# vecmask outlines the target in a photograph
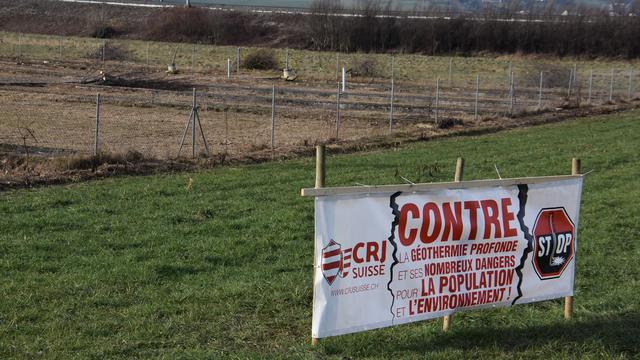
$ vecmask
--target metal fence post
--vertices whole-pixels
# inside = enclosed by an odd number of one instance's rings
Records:
[[[588,103],[591,104],[592,94],[593,73],[593,68],[591,68],[590,71],[589,82],[588,99]]]
[[[614,76],[614,70],[612,67],[611,71],[610,80],[609,98],[609,102],[612,102],[613,100],[613,94]]]
[[[631,67],[629,70],[629,76],[628,93],[628,99],[631,100],[632,98],[632,84],[633,74],[633,70]]]
[[[438,121],[438,116],[439,108],[438,110],[439,104],[439,83],[440,81],[439,76],[436,81],[436,89],[435,104],[435,108],[434,119],[436,124]]]
[[[22,57],[22,33],[18,33],[18,57],[21,61]]]
[[[150,61],[149,56],[150,58],[150,45],[148,41],[146,44],[146,66],[149,66]]]
[[[63,58],[63,35],[60,35],[59,42],[59,60],[61,61]]]
[[[570,100],[572,92],[572,88],[573,76],[573,69],[571,69],[570,72],[568,88],[567,97]]]
[[[338,82],[337,90],[336,107],[336,140],[340,139],[339,138],[340,117],[340,93],[341,95],[340,88],[340,83]]]
[[[513,114],[515,99],[514,79],[514,77],[513,72],[510,77],[511,77],[510,90],[509,92],[510,96],[509,111],[510,115],[514,115]]]
[[[191,70],[193,73],[195,69],[196,57],[196,45],[194,42],[192,50],[192,59]]]
[[[105,61],[106,45],[106,40],[103,40],[102,45],[102,63],[106,62]]]
[[[346,90],[346,72],[345,67],[342,67],[342,92],[345,92]]]
[[[193,114],[192,119],[192,157],[196,158],[195,157],[196,145],[195,141],[196,139],[196,118],[195,114]],[[193,111],[195,111],[196,107],[196,90],[194,87],[193,89],[192,112]]]
[[[448,85],[450,89],[452,85],[452,71],[453,59],[454,58],[450,57],[449,64],[448,81]]]
[[[95,122],[94,143],[94,156],[97,156],[99,152],[99,139],[100,117],[100,111],[101,95],[98,93],[96,96],[96,109]]]
[[[395,64],[395,57],[392,57],[391,72],[391,83],[390,104],[389,126],[389,134],[393,133],[393,129],[394,103],[394,98],[395,94],[394,81],[395,74],[394,70]]]
[[[285,51],[285,69],[289,69],[289,50],[288,47]]]
[[[236,69],[238,76],[240,73],[240,47],[238,47],[236,53]]]
[[[231,78],[231,62],[229,57],[227,60],[227,78]]]
[[[543,85],[543,71],[540,71],[539,89],[538,104],[538,110],[540,111],[542,108],[542,103]]]
[[[477,121],[478,119],[478,108],[479,90],[479,76],[477,73],[476,78],[476,90],[475,95],[474,114],[474,120]]]
[[[275,146],[275,104],[276,98],[275,85],[272,85],[272,91],[271,122],[271,149],[274,150]]]
[[[340,80],[339,79],[339,52],[337,52],[336,55],[336,60],[335,77],[336,81]]]

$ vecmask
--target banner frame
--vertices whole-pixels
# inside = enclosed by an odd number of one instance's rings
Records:
[[[369,186],[325,187],[326,165],[325,158],[325,145],[316,145],[316,161],[315,188],[301,188],[301,197],[341,196],[339,195],[379,194],[401,192],[413,192],[446,189],[450,190],[465,189],[481,187],[509,186],[540,183],[554,181],[559,181],[580,178],[584,178],[585,174],[581,174],[581,162],[579,158],[572,158],[571,175],[544,176],[498,179],[490,179],[461,181],[464,164],[464,158],[457,158],[455,177],[454,182],[443,182],[408,184],[380,185]],[[573,296],[565,296],[563,309],[564,321],[571,320],[573,313]],[[451,315],[445,315],[443,319],[443,331],[447,332],[450,327]],[[314,278],[317,265],[315,259],[316,243],[314,238]],[[320,338],[312,337],[311,345],[318,345]],[[313,291],[313,304],[315,301],[315,285]]]
[[[364,186],[334,187],[312,188],[305,188],[301,189],[301,196],[306,197],[332,196],[347,195],[372,194],[394,193],[399,191],[404,192],[436,190],[441,190],[445,189],[449,190],[464,189],[480,187],[510,186],[526,184],[534,184],[553,181],[560,181],[584,177],[580,174],[572,175],[546,176],[498,179],[476,180],[472,180],[455,182],[439,182],[429,183],[407,184]]]

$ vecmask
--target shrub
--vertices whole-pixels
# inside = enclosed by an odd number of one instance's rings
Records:
[[[113,27],[102,24],[96,24],[94,28],[91,33],[91,37],[105,39],[114,37],[118,35],[118,33]]]
[[[104,60],[116,60],[121,61],[132,60],[133,56],[129,50],[121,46],[114,44],[111,42],[107,41],[105,45],[105,49]],[[103,49],[101,45],[95,50],[85,55],[87,59],[102,59],[102,53]]]
[[[363,58],[357,59],[354,63],[351,70],[352,76],[359,77],[377,77],[379,74],[377,67],[377,63],[375,59],[367,57]]]
[[[273,51],[269,49],[260,49],[251,53],[244,57],[242,61],[242,67],[246,69],[261,70],[269,70],[278,69],[278,64],[276,60],[275,55]]]

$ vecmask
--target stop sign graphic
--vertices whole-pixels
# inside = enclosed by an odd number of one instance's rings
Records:
[[[575,251],[575,227],[568,215],[563,207],[542,209],[537,216],[533,230],[534,248],[533,264],[536,272],[542,280],[556,278],[560,276],[574,255]]]

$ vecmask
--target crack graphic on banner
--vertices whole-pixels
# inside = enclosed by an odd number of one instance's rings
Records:
[[[393,280],[393,269],[399,262],[397,257],[398,247],[395,241],[395,230],[399,222],[400,213],[396,199],[403,192],[397,192],[392,194],[390,198],[390,205],[394,219],[391,225],[391,230],[389,238],[387,239],[391,244],[393,246],[393,250],[392,254],[393,262],[390,267],[390,278],[387,284],[387,288],[390,293],[392,297],[392,302],[390,308],[390,312],[392,315],[392,323],[395,318],[395,315],[393,311],[393,307],[395,302],[395,296],[391,288],[391,284]]]
[[[517,292],[518,294],[514,299],[510,305],[514,305],[518,299],[523,296],[521,289],[523,278],[522,269],[523,269],[529,253],[533,251],[533,243],[534,239],[524,221],[526,203],[528,198],[528,185],[524,184],[518,186],[518,190],[519,210],[517,214],[517,217],[521,231],[522,231],[527,242],[527,246],[524,250],[520,260],[520,264],[515,269],[518,276]]]

